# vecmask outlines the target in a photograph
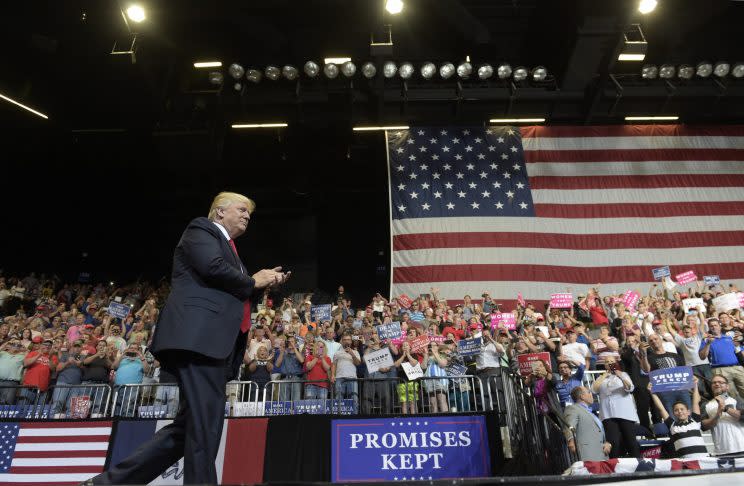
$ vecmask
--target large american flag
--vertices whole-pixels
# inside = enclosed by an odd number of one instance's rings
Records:
[[[0,424],[0,483],[17,486],[46,484],[63,485],[67,484],[74,485],[88,479],[103,471],[107,454],[112,422],[5,422]]]
[[[552,293],[572,290],[575,295],[600,282],[605,294],[639,288],[644,294],[653,282],[652,268],[669,265],[672,276],[693,269],[701,281],[704,275],[719,275],[723,283],[733,282],[743,289],[744,260],[744,127],[697,128],[678,125],[625,126],[598,127],[419,127],[387,133],[390,178],[392,253],[392,296],[403,294],[415,297],[437,286],[444,298],[458,301],[468,294],[477,299],[486,290],[498,301],[514,301],[520,291],[527,301],[546,301]]]

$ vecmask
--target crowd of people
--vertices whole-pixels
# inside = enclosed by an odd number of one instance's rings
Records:
[[[534,398],[537,411],[565,428],[569,448],[585,460],[640,455],[638,436],[652,437],[661,430],[653,424],[666,423],[674,450],[680,458],[707,454],[700,432],[711,429],[716,455],[744,453],[744,354],[742,346],[744,322],[739,308],[717,313],[712,299],[739,289],[699,283],[693,288],[673,292],[655,284],[632,308],[626,308],[622,295],[605,295],[598,285],[577,296],[568,307],[558,309],[519,300],[514,309],[505,309],[484,291],[477,301],[466,295],[457,303],[440,298],[437,288],[424,295],[388,300],[379,293],[356,307],[341,285],[330,301],[330,315],[318,315],[312,293],[287,296],[265,294],[252,323],[239,380],[252,382],[272,400],[349,399],[366,414],[376,407],[381,413],[433,413],[471,410],[480,405],[472,385],[456,377],[476,376],[491,407],[503,405],[504,375],[520,376]],[[55,415],[65,412],[81,387],[108,384],[115,388],[133,384],[175,383],[147,350],[160,309],[169,291],[168,283],[136,283],[119,287],[112,284],[65,284],[56,278],[31,274],[23,278],[0,277],[0,404],[49,403]],[[649,376],[654,370],[690,366],[695,376],[694,389],[662,392],[651,391]],[[158,388],[157,403],[175,407],[177,396],[175,386]],[[370,372],[366,358],[387,348],[390,359]],[[114,317],[108,309],[113,301],[132,309],[125,318]],[[478,349],[463,354],[463,343],[475,340]],[[90,404],[93,414],[103,414],[101,399]],[[686,309],[685,299],[703,299],[694,308]],[[399,324],[400,334],[389,338],[390,324]],[[534,356],[526,371],[520,355]]]

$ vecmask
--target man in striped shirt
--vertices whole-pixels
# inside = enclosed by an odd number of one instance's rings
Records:
[[[652,399],[670,433],[670,437],[678,457],[684,459],[695,459],[709,456],[701,433],[702,423],[702,418],[700,414],[700,397],[697,384],[698,380],[695,376],[692,399],[692,412],[685,403],[679,400],[673,404],[673,416],[669,415],[663,403],[655,393],[651,393]],[[651,383],[648,388],[651,392]]]

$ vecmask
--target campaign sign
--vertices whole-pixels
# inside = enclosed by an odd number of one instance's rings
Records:
[[[491,313],[491,328],[494,329],[498,328],[499,324],[503,323],[504,327],[509,330],[516,330],[516,316],[512,313]]]
[[[121,319],[125,319],[131,311],[131,307],[127,305],[120,303],[111,301],[108,306],[108,312],[112,317]]]
[[[410,365],[410,363],[406,361],[402,361],[401,365],[406,375],[410,381],[414,381],[423,377],[423,371],[419,362],[414,366]]]
[[[407,309],[410,308],[413,302],[411,298],[405,294],[403,294],[398,297],[398,301],[401,306]]]
[[[467,366],[460,364],[456,363],[452,363],[446,367],[445,371],[448,376],[460,376],[467,375]]]
[[[681,285],[696,281],[697,277],[694,271],[691,270],[686,272],[679,274],[675,276],[677,283]]]
[[[546,363],[550,369],[550,353],[546,352],[541,352],[539,353],[531,353],[519,355],[517,356],[520,373],[523,376],[529,376],[533,371],[533,363],[540,360]],[[549,368],[547,371],[551,371]]]
[[[550,301],[550,308],[571,308],[573,305],[573,297],[572,293],[557,293],[551,294]]]
[[[428,334],[429,342],[432,343],[443,344],[446,339],[446,337],[441,335]]]
[[[682,303],[683,303],[684,312],[687,313],[691,309],[696,309],[701,306],[705,309],[705,304],[702,298],[690,298],[686,299],[683,299]]]
[[[378,336],[380,340],[392,339],[401,338],[401,326],[399,322],[392,322],[392,323],[375,326]]]
[[[692,389],[694,385],[692,368],[688,366],[677,367],[660,369],[650,372],[649,376],[652,386],[652,392],[656,393],[683,390],[688,390]]]
[[[705,285],[713,286],[715,285],[719,285],[720,283],[720,279],[719,275],[712,275],[708,276],[704,276],[704,281]]]
[[[717,297],[712,300],[713,304],[715,308],[718,313],[722,312],[726,312],[730,310],[736,309],[740,307],[740,302],[739,294],[731,292]]]
[[[623,302],[627,310],[631,311],[634,310],[637,304],[640,299],[640,294],[634,291],[628,290],[624,295]]]
[[[655,268],[652,271],[654,280],[659,281],[663,279],[663,278],[671,275],[670,269],[668,265],[663,267]]]
[[[467,416],[389,418],[348,420],[331,420],[332,441],[331,466],[331,478],[333,482],[369,482],[427,480],[486,477],[491,475],[489,446],[484,416],[479,415]]]
[[[738,292],[740,293],[737,293],[739,304],[739,308],[740,308],[744,309],[744,293],[742,292]]]
[[[526,307],[526,303],[523,297],[521,292],[519,292],[517,297],[517,301],[522,307]]]
[[[311,306],[311,320],[314,322],[331,321],[331,304],[325,304],[323,305],[315,305]]]
[[[430,341],[428,335],[421,335],[414,338],[409,341],[412,353],[425,353]]]
[[[384,348],[379,350],[365,354],[364,359],[368,372],[372,373],[379,370],[381,368],[389,368],[393,366],[394,364],[389,348]]]
[[[479,337],[478,338],[464,339],[457,341],[458,353],[461,356],[469,356],[476,355],[481,353],[482,339],[483,338]]]

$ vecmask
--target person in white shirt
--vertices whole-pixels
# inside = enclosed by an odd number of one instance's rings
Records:
[[[744,404],[729,395],[729,383],[725,376],[715,375],[711,381],[711,387],[715,398],[707,402],[702,411],[702,430],[711,430],[715,455],[739,455],[744,454]]]
[[[335,384],[335,396],[337,400],[346,399],[353,399],[356,405],[358,402],[358,387],[356,370],[356,366],[362,362],[358,351],[352,348],[352,334],[344,334],[340,343],[340,348],[332,356],[332,364],[330,376],[331,382]]]
[[[336,334],[333,327],[327,323],[323,324],[328,326],[323,330],[324,337],[320,337],[319,340],[325,344],[327,354],[332,360],[335,355],[341,348],[341,344],[335,341]]]
[[[565,333],[566,338],[568,342],[561,345],[561,354],[568,359],[572,365],[572,369],[580,365],[584,365],[586,369],[590,369],[591,352],[586,344],[577,342],[577,334],[572,328],[568,328]]]
[[[504,403],[503,384],[501,374],[501,358],[506,352],[503,346],[497,342],[492,333],[491,329],[485,327],[482,331],[482,350],[480,354],[476,355],[476,375],[481,381],[487,392],[490,392],[491,409],[498,409],[499,405]]]
[[[600,415],[605,430],[607,441],[612,444],[610,458],[616,458],[621,456],[624,450],[632,457],[640,457],[640,448],[636,438],[636,426],[639,420],[633,396],[634,385],[627,373],[621,370],[614,358],[606,357],[605,364],[607,371],[592,384],[592,392],[599,394]]]

